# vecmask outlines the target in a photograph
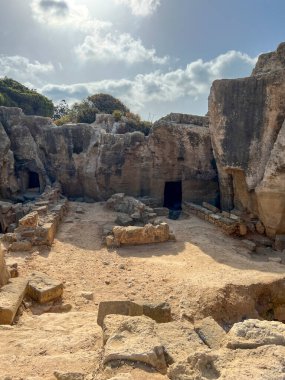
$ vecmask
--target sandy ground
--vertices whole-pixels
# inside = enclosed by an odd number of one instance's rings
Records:
[[[62,304],[72,304],[72,311],[68,313],[34,315],[43,313],[45,308],[33,307],[24,311],[15,327],[0,330],[0,380],[10,375],[13,379],[53,379],[53,370],[79,370],[90,373],[98,370],[98,379],[108,379],[114,371],[109,369],[102,374],[101,367],[102,342],[100,329],[96,324],[97,312],[100,301],[130,299],[128,300],[168,301],[171,305],[174,319],[178,319],[180,315],[179,303],[185,291],[191,287],[220,287],[226,284],[250,284],[256,282],[273,280],[284,276],[285,266],[280,264],[268,262],[266,257],[251,256],[239,240],[224,235],[218,228],[195,217],[183,217],[176,221],[167,220],[176,235],[177,241],[153,245],[131,247],[108,250],[102,244],[102,231],[104,226],[114,222],[116,216],[113,212],[105,210],[102,204],[70,203],[70,212],[60,227],[55,241],[51,249],[44,248],[32,254],[13,254],[7,261],[17,261],[20,269],[20,275],[24,276],[34,270],[42,271],[64,283],[64,293]],[[163,379],[161,375],[135,370],[137,379]],[[88,301],[81,296],[82,291],[90,291],[94,293],[94,301]],[[85,213],[79,214],[75,212],[79,205]],[[124,372],[132,370],[128,367],[118,370]]]

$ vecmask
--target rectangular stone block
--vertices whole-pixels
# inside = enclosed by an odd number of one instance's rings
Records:
[[[33,272],[30,277],[29,280],[27,293],[30,297],[36,301],[41,304],[49,302],[62,296],[63,290],[63,285],[60,281],[52,279],[47,275],[43,273],[37,272]]]
[[[13,323],[15,317],[19,307],[21,304],[25,295],[27,288],[28,280],[21,278],[14,278],[10,279],[9,283],[1,288],[0,297],[0,324],[8,325]]]
[[[216,207],[206,202],[204,202],[203,201],[202,206],[205,208],[209,210],[214,213],[217,213],[221,211]]]
[[[208,317],[195,323],[194,327],[196,332],[202,340],[209,348],[214,349],[219,349],[222,341],[226,335],[226,333],[218,323],[211,317]]]

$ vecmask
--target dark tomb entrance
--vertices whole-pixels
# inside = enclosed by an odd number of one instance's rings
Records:
[[[165,183],[164,196],[164,207],[168,208],[170,210],[169,213],[169,218],[172,219],[177,219],[180,215],[182,208],[181,206],[182,202],[182,182],[180,181],[176,181],[174,182],[167,182]]]
[[[28,184],[28,188],[31,189],[39,189],[40,187],[40,182],[38,173],[30,171],[29,170]]]

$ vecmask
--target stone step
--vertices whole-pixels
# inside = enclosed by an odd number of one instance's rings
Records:
[[[11,325],[13,322],[19,307],[25,295],[28,283],[28,279],[18,278],[14,278],[9,280],[8,284],[3,286],[0,290],[0,325]]]

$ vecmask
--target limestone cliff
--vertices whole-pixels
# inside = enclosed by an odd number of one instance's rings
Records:
[[[276,52],[261,56],[251,77],[247,78],[231,80],[220,80],[213,83],[209,99],[209,110],[211,137],[219,175],[222,208],[230,211],[233,207],[253,213],[261,219],[265,226],[268,235],[285,232],[285,188],[284,165],[284,127],[282,127],[285,117],[285,46],[281,43]]]
[[[115,193],[122,192],[134,196],[149,196],[157,199],[158,204],[163,204],[165,183],[170,182],[181,181],[183,199],[199,203],[206,201],[215,203],[218,199],[218,180],[212,150],[207,118],[173,114],[170,119],[163,119],[155,124],[149,136],[145,136],[139,132],[120,134],[115,132],[121,128],[110,115],[99,115],[94,125],[85,124],[54,126],[49,118],[26,116],[19,109],[0,107],[0,132],[4,137],[0,141],[0,193],[3,198],[16,198],[31,187],[39,187],[42,191],[46,185],[56,181],[61,184],[64,194],[73,197],[83,197],[95,200],[104,200]]]

